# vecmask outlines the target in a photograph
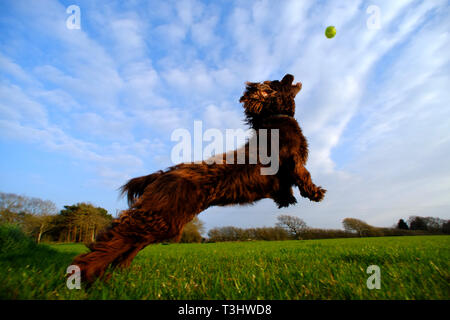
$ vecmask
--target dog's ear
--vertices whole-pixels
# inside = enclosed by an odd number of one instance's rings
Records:
[[[244,104],[244,107],[248,112],[256,114],[260,112],[265,102],[276,94],[276,90],[271,87],[271,81],[266,81],[262,83],[246,82],[246,90],[242,96],[239,101]]]
[[[294,80],[294,76],[290,74],[286,74],[283,78],[281,82],[283,86],[291,86]]]
[[[293,86],[294,76],[290,74],[286,74],[283,78],[281,82],[283,88],[282,91],[291,93],[292,96],[295,97],[302,87],[302,84],[299,82]]]

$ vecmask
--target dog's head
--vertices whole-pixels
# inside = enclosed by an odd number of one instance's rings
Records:
[[[300,82],[293,84],[294,78],[291,74],[286,74],[281,81],[266,81],[259,83],[247,82],[246,90],[240,100],[244,105],[245,112],[248,122],[251,124],[268,117],[281,114],[283,115],[294,116],[295,112],[295,97],[301,89],[302,85]]]

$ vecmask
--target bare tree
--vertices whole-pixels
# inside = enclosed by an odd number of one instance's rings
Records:
[[[301,233],[307,229],[308,229],[308,227],[306,223],[301,219],[297,217],[288,215],[281,215],[277,217],[278,223],[277,221],[276,226],[283,228],[293,237],[297,239],[301,238]]]
[[[51,229],[53,217],[57,212],[56,206],[52,201],[36,198],[18,195],[10,193],[0,193],[0,216],[2,222],[19,224],[25,232],[35,237],[37,242],[39,243],[43,234]]]
[[[17,213],[21,211],[24,206],[25,198],[26,197],[11,193],[6,193],[0,192],[0,209],[1,211],[6,210]]]
[[[31,230],[31,232],[36,238],[37,243],[41,242],[42,235],[53,227],[53,222],[55,215],[58,211],[56,205],[52,201],[46,200],[42,200],[38,198],[27,198],[24,206],[24,210],[29,216],[29,218],[25,219],[26,223],[25,229]]]
[[[4,223],[15,224],[20,224],[21,220],[20,214],[23,210],[25,199],[23,196],[18,195],[11,193],[6,193],[0,192],[0,222]]]

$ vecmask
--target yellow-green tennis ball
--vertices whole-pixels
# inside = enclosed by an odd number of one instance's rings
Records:
[[[331,38],[333,38],[336,34],[336,28],[333,26],[328,26],[325,31],[325,33],[326,37],[330,39]]]

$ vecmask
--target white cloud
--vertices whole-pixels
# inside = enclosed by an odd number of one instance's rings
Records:
[[[8,85],[0,83],[0,115],[1,119],[16,120],[20,120],[28,123],[32,123],[39,126],[46,125],[47,121],[47,113],[45,107],[30,98],[23,92],[21,88],[16,85]]]
[[[7,74],[11,76],[19,81],[23,82],[26,84],[34,84],[34,80],[25,72],[21,66],[17,64],[7,57],[0,52],[0,69],[4,75],[8,75]]]
[[[218,16],[212,16],[204,19],[204,20],[194,24],[192,27],[192,37],[195,42],[201,46],[209,45],[213,43],[216,44],[217,39],[214,32],[215,27],[218,21]]]
[[[133,18],[111,20],[111,32],[114,38],[116,43],[115,50],[116,55],[119,59],[123,59],[125,55],[125,57],[129,59],[134,58],[143,58],[143,54],[145,53],[145,45],[143,37],[140,31],[144,29],[139,23],[140,21],[135,17]]]
[[[220,107],[213,104],[209,104],[211,105],[206,106],[204,113],[203,118],[205,124],[205,128],[215,128],[220,130],[233,129],[237,129],[239,128],[246,129],[244,123],[241,109],[237,110],[230,107],[223,103]]]

